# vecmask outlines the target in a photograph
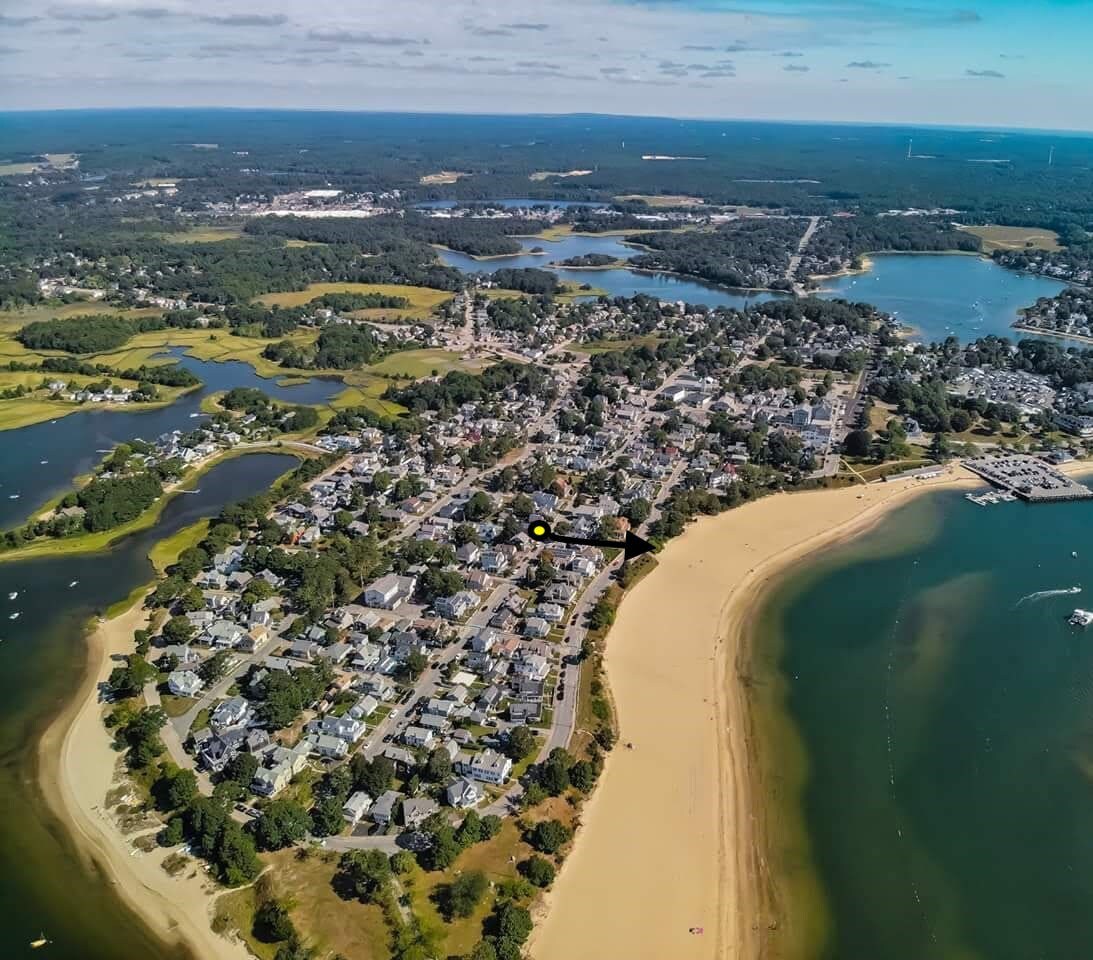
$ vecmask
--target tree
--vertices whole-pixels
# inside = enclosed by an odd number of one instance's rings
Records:
[[[287,941],[296,934],[296,930],[285,906],[275,900],[267,900],[261,904],[255,914],[253,929],[255,936],[263,942],[268,943]]]
[[[108,682],[111,689],[115,696],[126,698],[134,696],[140,693],[146,683],[157,675],[157,670],[139,654],[132,654],[127,657],[125,666],[116,668],[111,672]]]
[[[424,671],[428,663],[427,657],[418,650],[413,650],[408,655],[404,661],[400,664],[399,671],[400,676],[413,680],[416,680]]]
[[[562,794],[570,785],[569,769],[573,764],[573,758],[564,748],[554,748],[546,761],[539,767],[536,778],[548,793],[554,796]]]
[[[336,795],[330,795],[321,799],[311,810],[312,833],[321,837],[337,835],[344,826],[344,820],[342,812],[343,800]]]
[[[536,886],[543,888],[549,887],[553,883],[555,876],[555,869],[549,861],[539,856],[533,856],[519,863],[518,869],[528,880]]]
[[[196,774],[191,770],[183,769],[177,771],[170,779],[164,792],[164,797],[170,809],[176,810],[186,807],[199,794]]]
[[[456,832],[456,839],[460,846],[465,848],[479,842],[483,839],[482,823],[480,815],[475,810],[469,810],[465,816],[462,823]]]
[[[163,636],[170,644],[186,644],[194,637],[194,627],[186,617],[176,615],[166,622],[162,631]]]
[[[843,452],[849,456],[858,457],[865,457],[870,454],[872,443],[872,434],[867,430],[858,429],[850,432],[845,439],[843,445]]]
[[[596,779],[596,771],[593,764],[585,760],[581,760],[571,766],[569,770],[569,777],[572,785],[583,793],[589,793],[595,785]]]
[[[389,789],[396,773],[394,764],[390,759],[383,757],[374,757],[370,761],[364,758],[362,754],[355,754],[350,764],[354,777],[355,789],[362,790],[372,797],[376,798]]]
[[[446,780],[451,776],[452,768],[451,759],[447,751],[441,748],[437,748],[431,752],[425,767],[425,778],[434,783]]]
[[[954,432],[965,432],[971,425],[971,417],[966,410],[957,409],[953,411],[950,417],[950,424]]]
[[[256,854],[254,842],[234,820],[228,819],[223,825],[216,852],[216,859],[220,868],[220,878],[230,887],[251,881],[261,872],[262,866]]]
[[[296,842],[306,836],[311,825],[311,819],[305,809],[299,804],[289,800],[274,800],[265,810],[254,826],[255,839],[263,850],[277,850]]]
[[[535,849],[543,853],[553,854],[565,844],[570,838],[570,832],[560,821],[553,819],[536,823],[530,833],[529,842]]]
[[[536,748],[536,737],[528,727],[520,725],[512,728],[507,742],[504,749],[507,756],[515,761],[519,761],[529,756]]]
[[[442,906],[448,918],[457,917],[465,918],[471,916],[488,889],[489,881],[482,871],[469,871],[457,877],[447,888],[442,897]]]
[[[399,875],[404,875],[410,872],[414,864],[414,856],[408,851],[404,850],[400,850],[390,856],[390,865],[394,874]]]
[[[184,823],[182,817],[176,815],[168,821],[164,829],[157,838],[159,845],[165,847],[175,846],[183,842],[184,836]]]
[[[491,839],[499,833],[503,824],[501,819],[498,815],[492,814],[488,814],[481,819],[481,840],[486,841]]]
[[[391,869],[387,856],[380,850],[355,850],[344,853],[339,861],[338,872],[342,880],[362,902],[375,902],[387,888],[391,878]]]
[[[232,655],[226,650],[221,650],[203,662],[198,669],[198,674],[206,684],[211,685],[226,675]]]
[[[223,770],[222,775],[223,779],[233,781],[244,786],[249,785],[258,768],[258,761],[250,752],[239,752],[228,761]]]
[[[507,902],[502,905],[497,914],[497,925],[501,938],[511,940],[518,944],[525,943],[532,931],[532,921],[529,911],[511,902]]]
[[[948,459],[951,455],[947,436],[942,432],[938,431],[933,437],[929,449],[929,454],[930,458],[938,462]]]

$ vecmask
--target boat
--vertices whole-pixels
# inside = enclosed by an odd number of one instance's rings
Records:
[[[1078,552],[1076,551],[1072,551],[1071,554],[1072,558],[1078,558]]]
[[[14,600],[16,599],[18,595],[18,591],[13,591],[9,593],[8,598],[10,600]]]
[[[74,580],[69,583],[69,588],[72,588],[78,585],[79,581],[78,580]]]
[[[41,466],[42,465],[46,465],[50,462],[49,461],[44,459],[40,461]]]
[[[1087,611],[1079,608],[1074,610],[1067,622],[1074,626],[1086,627],[1093,623],[1093,612]]]
[[[14,620],[18,619],[22,612],[16,611],[9,616],[9,620]]]
[[[31,941],[29,945],[33,949],[38,949],[50,943],[43,933],[36,939]]]
[[[20,495],[18,494],[11,494],[13,495],[9,495],[8,499],[11,500],[15,500],[19,499]]]

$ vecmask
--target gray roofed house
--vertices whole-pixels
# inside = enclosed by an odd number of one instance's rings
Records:
[[[352,826],[356,825],[372,805],[372,798],[363,791],[355,791],[347,800],[342,809],[343,818]]]
[[[403,801],[402,808],[402,815],[404,824],[409,827],[419,826],[422,822],[439,809],[438,804],[430,798],[411,798]]]
[[[370,811],[370,817],[377,824],[386,825],[391,823],[394,817],[395,808],[403,798],[402,794],[392,790],[388,790],[377,798]]]
[[[466,809],[474,806],[484,797],[484,792],[477,782],[467,777],[460,777],[447,787],[445,795],[449,805],[458,809]]]

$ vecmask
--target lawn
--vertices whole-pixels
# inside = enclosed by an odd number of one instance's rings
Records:
[[[0,164],[0,176],[8,176],[25,175],[33,173],[41,169],[41,164],[32,162],[30,163],[8,163]]]
[[[601,340],[584,343],[570,343],[566,345],[566,349],[572,352],[592,355],[613,352],[621,351],[634,346],[645,346],[656,347],[661,342],[661,338],[655,335],[647,335],[642,337],[614,340]]]
[[[169,243],[184,244],[207,243],[220,242],[226,240],[240,239],[244,236],[242,226],[211,226],[175,233],[169,233],[157,234],[160,238]]]
[[[406,298],[410,303],[409,307],[400,309],[372,309],[354,312],[353,316],[366,315],[361,318],[379,320],[383,316],[398,316],[423,319],[431,315],[436,307],[452,299],[453,293],[425,287],[393,284],[375,284],[344,282],[312,283],[304,290],[268,294],[255,298],[255,302],[273,306],[292,307],[304,305],[327,293],[373,293]]]
[[[998,250],[1014,250],[1027,248],[1050,251],[1056,251],[1061,249],[1057,232],[1044,228],[1020,227],[988,224],[979,226],[960,226],[960,230],[977,236],[982,240],[983,250],[988,253]]]
[[[702,206],[706,202],[701,198],[685,195],[652,195],[631,194],[617,196],[613,199],[622,202],[644,202],[647,206],[657,208],[687,206]]]
[[[383,361],[367,368],[368,372],[386,377],[409,375],[416,378],[431,376],[435,374],[442,375],[453,370],[473,371],[482,369],[489,364],[481,360],[463,361],[457,353],[439,348],[427,348],[418,350],[402,351],[388,355]]]
[[[158,573],[164,573],[167,567],[176,562],[180,554],[185,550],[198,544],[206,535],[209,525],[209,519],[203,519],[156,543],[149,552],[149,558]]]
[[[164,711],[168,717],[173,718],[178,717],[183,715],[191,709],[197,701],[191,698],[177,696],[169,693],[163,693],[161,696],[161,704]]]

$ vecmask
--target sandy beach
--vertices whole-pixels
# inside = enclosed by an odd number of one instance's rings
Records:
[[[658,567],[627,595],[608,639],[605,666],[618,712],[621,745],[611,754],[599,786],[583,812],[581,832],[543,909],[530,950],[535,960],[600,960],[606,956],[634,960],[756,958],[763,956],[762,932],[778,920],[765,871],[761,821],[753,799],[746,697],[737,673],[746,658],[741,642],[749,613],[762,588],[798,559],[866,529],[895,507],[926,491],[984,486],[960,467],[951,467],[943,477],[774,496],[696,523],[658,555]]]
[[[50,808],[61,819],[88,862],[107,881],[115,885],[119,896],[167,943],[181,943],[201,960],[245,960],[251,955],[239,942],[232,943],[211,931],[213,897],[219,891],[202,870],[198,860],[173,879],[160,866],[168,852],[157,849],[148,854],[137,853],[104,809],[106,795],[118,782],[115,772],[119,758],[111,747],[111,739],[102,722],[103,709],[97,698],[98,685],[112,670],[111,655],[131,652],[133,631],[145,625],[147,618],[139,603],[132,610],[99,626],[88,639],[88,667],[79,690],[74,694],[67,709],[52,723],[40,744],[40,782]]]

